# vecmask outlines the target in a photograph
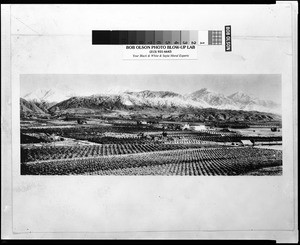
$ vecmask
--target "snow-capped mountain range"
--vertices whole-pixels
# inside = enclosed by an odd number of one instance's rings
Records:
[[[35,90],[31,92],[27,93],[20,97],[28,101],[36,101],[41,102],[39,101],[44,101],[52,103],[56,102],[57,103],[70,98],[74,96],[77,96],[72,92],[74,91],[68,91],[66,94],[66,91],[62,91],[54,88],[52,89],[41,89]]]
[[[281,114],[281,108],[279,104],[269,100],[262,100],[241,92],[237,92],[228,96],[223,94],[210,91],[204,88],[189,94],[183,95],[168,91],[151,91],[147,90],[139,92],[122,92],[114,94],[97,94],[90,96],[75,96],[70,90],[66,96],[62,91],[48,90],[40,90],[24,95],[22,98],[28,101],[34,100],[37,101],[60,102],[52,106],[60,109],[77,108],[87,108],[108,107],[109,109],[135,107],[145,107],[164,108],[168,107],[179,108],[210,108],[235,110],[256,111]]]

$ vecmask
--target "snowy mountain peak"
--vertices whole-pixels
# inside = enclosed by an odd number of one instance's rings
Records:
[[[251,96],[242,92],[237,92],[235,93],[234,93],[227,97],[237,102],[242,102],[242,103],[254,101],[259,99],[252,96]]]
[[[126,92],[126,94],[133,95],[138,97],[153,98],[157,98],[174,97],[182,97],[182,95],[169,91],[157,91],[143,90],[145,91],[137,92]]]
[[[274,102],[266,100],[261,100],[247,94],[241,92],[237,92],[228,96],[208,90],[207,88],[203,88],[192,93],[191,94],[183,95],[170,91],[152,91],[148,90],[140,91],[128,91],[111,94],[107,93],[103,94],[97,94],[85,96],[76,96],[71,90],[61,91],[54,89],[45,90],[44,88],[21,96],[27,101],[34,100],[39,102],[43,101],[54,102],[63,102],[68,100],[68,104],[76,104],[77,107],[83,106],[87,106],[91,103],[94,105],[104,106],[109,104],[110,107],[116,104],[118,108],[123,106],[154,107],[158,108],[160,107],[187,108],[191,107],[198,108],[210,108],[236,110],[255,111],[278,113],[281,114],[281,110],[280,106]]]
[[[207,88],[203,88],[201,89],[194,92],[195,93],[209,93],[210,92]]]
[[[217,94],[217,93],[207,89],[208,88],[203,88],[201,89],[196,91],[191,94],[191,95],[195,95],[196,96],[197,95],[198,96],[210,94]]]
[[[217,107],[221,109],[234,109],[235,107],[235,103],[230,99],[226,97],[222,94],[210,91],[206,88],[204,88],[190,94],[188,97],[196,101],[202,101],[208,104],[213,107]]]
[[[63,100],[65,100],[73,96],[75,96],[75,94],[72,95],[72,91],[68,91],[68,93],[65,93],[67,92],[56,89],[37,89],[39,90],[35,90],[32,92],[25,94],[22,96],[20,96],[28,101],[35,101],[42,102],[40,101],[55,102],[59,102]]]

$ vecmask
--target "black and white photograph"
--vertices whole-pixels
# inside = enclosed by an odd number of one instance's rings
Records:
[[[22,75],[20,87],[21,175],[177,175],[200,176],[231,175],[282,175],[281,75],[267,75],[262,75]]]
[[[277,243],[298,242],[298,83],[298,43],[298,3],[290,1],[267,4],[236,5],[232,4],[39,4],[1,4],[1,207],[1,239],[142,239],[273,240]]]

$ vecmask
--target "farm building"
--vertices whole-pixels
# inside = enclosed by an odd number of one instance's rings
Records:
[[[190,128],[196,131],[199,131],[206,130],[206,126],[204,125],[196,125],[194,126],[190,126]]]
[[[51,142],[56,141],[60,141],[63,139],[61,137],[54,134],[49,135],[51,134],[46,134],[46,135],[42,137],[45,139],[47,140],[45,141]]]
[[[137,121],[137,125],[144,125],[148,124],[147,121],[143,120],[139,120],[141,121]]]
[[[182,130],[190,130],[190,125],[187,123],[182,126]]]
[[[245,146],[253,146],[253,143],[249,140],[241,140],[242,145]]]

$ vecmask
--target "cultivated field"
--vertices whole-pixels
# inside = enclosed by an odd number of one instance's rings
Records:
[[[33,162],[28,162],[21,164],[21,174],[61,175],[73,174],[126,175],[219,175],[238,175],[242,174],[265,167],[278,166],[282,165],[281,158],[281,151],[244,147],[246,148],[225,148],[182,149],[131,154],[119,155],[114,155],[98,157],[87,157],[83,158],[48,160]]]
[[[282,140],[280,134],[263,136],[244,134],[234,131],[221,131],[213,129],[198,131],[184,130],[164,130],[150,126],[120,123],[81,125],[64,123],[60,125],[56,120],[55,126],[42,124],[27,125],[21,128],[21,174],[26,175],[187,175],[191,176],[206,175],[282,175],[282,150],[260,148],[260,144],[267,142],[276,144]],[[241,140],[250,140],[258,146],[241,146]]]

